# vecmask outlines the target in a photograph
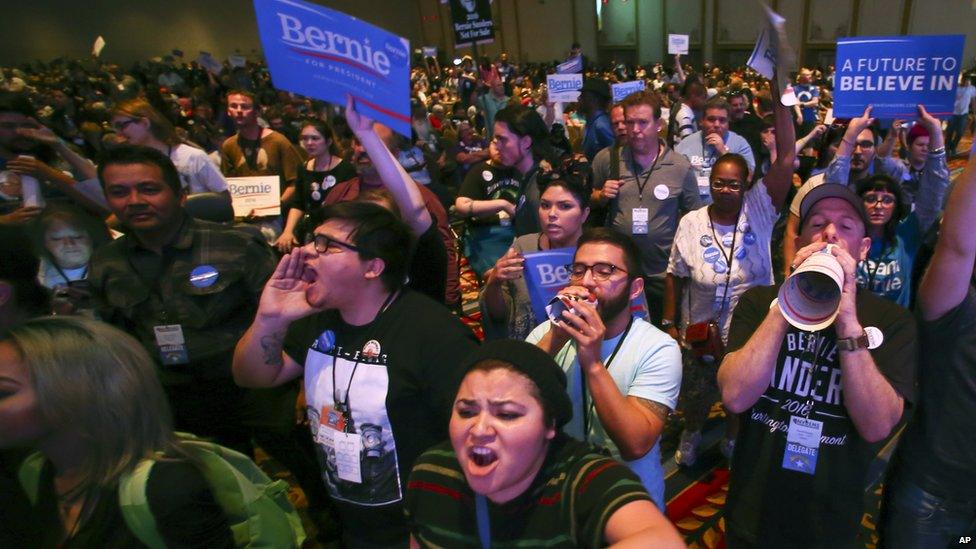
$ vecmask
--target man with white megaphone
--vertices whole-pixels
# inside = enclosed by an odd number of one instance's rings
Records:
[[[792,276],[780,287],[757,287],[745,292],[734,311],[728,341],[729,350],[717,374],[723,402],[730,411],[741,414],[740,431],[733,456],[728,504],[727,539],[731,548],[758,546],[849,546],[855,543],[863,510],[863,496],[869,464],[902,415],[906,401],[913,402],[915,389],[916,331],[914,320],[905,308],[856,287],[855,266],[869,251],[870,239],[865,236],[868,219],[861,199],[844,185],[824,184],[810,191],[800,206],[800,226]]]

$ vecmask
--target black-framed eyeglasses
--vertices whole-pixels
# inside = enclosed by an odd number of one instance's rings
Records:
[[[138,119],[130,118],[123,121],[119,122],[112,123],[112,127],[115,131],[119,132],[123,131],[130,125],[138,121]]]
[[[867,140],[856,141],[855,145],[861,148],[862,149],[867,149],[874,148],[875,144],[873,141]]]
[[[319,253],[325,253],[332,247],[340,247],[358,253],[364,253],[363,249],[355,245],[340,241],[323,234],[315,233],[308,236],[306,243],[310,242],[313,244],[313,248]]]
[[[712,189],[717,190],[727,189],[734,192],[738,191],[742,189],[742,183],[737,180],[731,180],[715,179],[711,181],[710,185]]]
[[[592,265],[587,265],[583,263],[577,262],[565,266],[569,272],[571,279],[578,280],[583,278],[587,271],[592,271],[593,278],[597,280],[608,280],[617,271],[627,274],[626,270],[610,263],[598,262]]]
[[[894,196],[887,194],[869,193],[862,196],[864,204],[868,206],[872,206],[880,202],[882,205],[889,206],[895,204],[896,200]]]

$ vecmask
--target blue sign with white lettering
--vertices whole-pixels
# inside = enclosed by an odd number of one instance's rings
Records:
[[[545,306],[557,293],[557,292],[569,284],[569,273],[565,266],[572,263],[576,248],[562,248],[523,254],[524,260],[524,274],[526,283],[532,303],[532,308],[536,318],[540,322],[547,318]]]
[[[645,82],[642,80],[631,81],[611,84],[611,88],[613,97],[613,102],[617,102],[621,101],[630,94],[646,90],[645,89]]]
[[[834,117],[847,118],[861,116],[868,105],[873,105],[872,116],[876,118],[900,118],[917,116],[917,105],[921,103],[932,116],[947,117],[952,114],[958,75],[960,70],[965,39],[965,35],[944,35],[940,36],[902,36],[841,38],[837,42],[834,89]]]
[[[328,8],[300,0],[254,0],[258,26],[264,52],[275,87],[345,106],[347,93],[354,97],[358,111],[406,136],[411,134],[409,107],[409,41],[358,19]]]

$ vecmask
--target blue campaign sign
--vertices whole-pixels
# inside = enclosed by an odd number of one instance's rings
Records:
[[[645,90],[645,82],[642,80],[636,80],[632,81],[611,84],[611,86],[613,103],[619,102],[629,95],[633,93]]]
[[[524,271],[526,283],[532,303],[532,308],[536,318],[540,322],[547,318],[545,306],[557,293],[561,289],[568,285],[569,275],[566,265],[571,264],[576,248],[561,248],[557,249],[528,253],[524,253]]]
[[[965,39],[965,35],[944,35],[940,36],[903,36],[842,38],[837,42],[834,99],[834,117],[847,118],[861,116],[867,105],[873,105],[872,116],[876,118],[914,117],[917,113],[916,105],[923,104],[931,115],[947,117],[952,114],[958,73],[960,69]]]
[[[300,0],[254,0],[260,36],[274,86],[281,89],[342,105],[346,103],[346,94],[352,95],[360,112],[406,136],[411,134],[409,107],[409,44],[408,40],[338,11]]]

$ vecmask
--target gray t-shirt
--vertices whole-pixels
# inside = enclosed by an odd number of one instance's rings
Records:
[[[620,154],[619,169],[621,184],[618,196],[609,203],[608,226],[624,234],[631,235],[641,251],[643,268],[647,276],[663,276],[668,264],[671,247],[680,216],[701,206],[696,177],[687,159],[665,146],[659,160],[654,166],[641,167],[639,177],[635,175],[636,167],[629,147],[623,147]],[[609,148],[597,154],[592,164],[594,188],[601,189],[610,174],[610,152]],[[647,208],[647,234],[634,234],[634,223],[633,216],[635,208]]]

